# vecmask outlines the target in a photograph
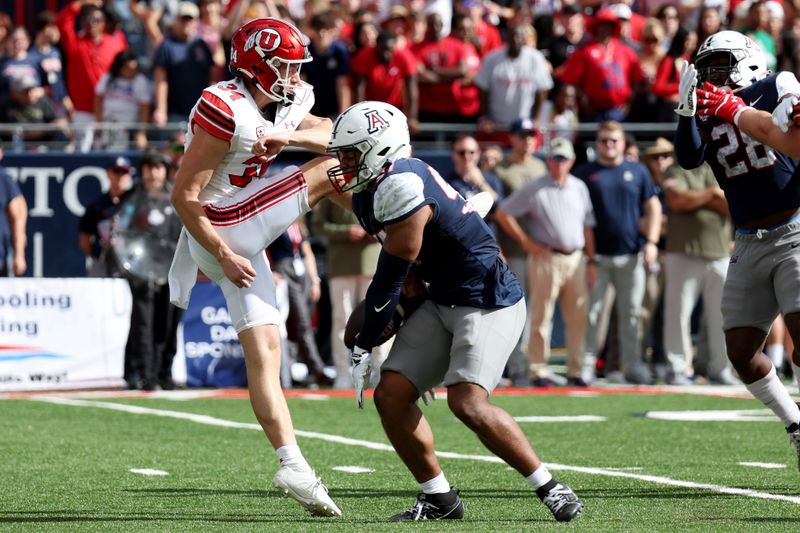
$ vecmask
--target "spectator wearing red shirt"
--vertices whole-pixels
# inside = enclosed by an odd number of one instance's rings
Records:
[[[466,44],[451,36],[443,37],[443,20],[439,13],[430,13],[427,17],[427,28],[425,40],[413,46],[411,50],[418,61],[419,113],[421,122],[473,122],[480,109],[480,102],[476,99],[471,106],[469,101],[463,102],[460,98],[461,88],[468,75],[470,54]]]
[[[633,87],[644,82],[646,78],[635,51],[619,40],[620,24],[618,19],[611,9],[603,8],[597,14],[592,25],[593,39],[576,50],[555,73],[562,83],[574,85],[581,90],[581,120],[588,122],[601,122],[607,120],[622,120],[626,118],[634,91]]]
[[[697,44],[697,33],[681,26],[674,36],[669,50],[659,65],[656,75],[650,90],[659,100],[657,121],[668,122],[677,122],[677,116],[674,112],[679,100],[679,84],[681,65],[686,61],[690,61]]]
[[[81,151],[90,150],[94,130],[89,126],[94,123],[94,101],[95,87],[100,78],[109,70],[115,56],[121,51],[127,49],[127,40],[122,32],[106,33],[106,18],[104,12],[90,0],[74,0],[58,13],[56,22],[61,34],[61,47],[67,59],[66,78],[67,91],[75,109],[72,118]],[[79,19],[80,31],[75,30],[76,19]]]
[[[477,39],[476,48],[482,58],[490,52],[503,46],[502,38],[498,29],[484,20],[485,10],[483,3],[479,0],[464,0],[462,4],[462,12],[466,13],[473,22],[475,35]]]
[[[383,32],[377,38],[376,46],[362,49],[352,58],[351,65],[355,83],[355,101],[374,100],[389,103],[404,111],[408,118],[409,129],[413,132],[419,130],[418,113],[418,92],[416,72],[416,61],[410,51],[397,49],[396,39],[390,34]]]
[[[480,89],[473,83],[483,63],[477,50],[472,41],[472,37],[474,34],[474,24],[470,18],[460,13],[455,13],[452,19],[452,28],[450,36],[462,43],[466,52],[467,73],[459,87],[459,98],[462,110],[469,110],[468,113],[472,116],[480,111],[481,100]]]

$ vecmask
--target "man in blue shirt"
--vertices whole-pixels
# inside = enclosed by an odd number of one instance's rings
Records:
[[[600,124],[596,139],[597,160],[577,167],[573,173],[587,184],[597,224],[594,229],[596,247],[597,283],[590,295],[589,314],[586,343],[585,380],[593,379],[597,350],[598,326],[607,287],[611,283],[616,291],[616,305],[622,369],[625,381],[645,385],[652,382],[651,373],[643,363],[640,345],[640,315],[645,289],[645,266],[655,264],[658,252],[657,244],[661,227],[661,205],[649,173],[643,164],[627,161],[624,156],[625,134],[622,125],[614,120]]]
[[[26,239],[27,204],[17,184],[3,167],[0,167],[0,276],[5,277],[12,273],[16,276],[20,276],[24,274],[27,268],[25,255]],[[3,156],[3,151],[0,147],[0,161]]]
[[[315,88],[315,103],[310,112],[317,116],[334,118],[351,104],[352,97],[349,83],[350,65],[350,59],[347,47],[344,43],[336,39],[338,33],[336,19],[332,12],[326,11],[313,16],[311,20],[311,27],[309,52],[315,60],[303,66],[303,78]]]

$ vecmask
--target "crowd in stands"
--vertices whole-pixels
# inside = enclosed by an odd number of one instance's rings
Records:
[[[294,21],[309,38],[313,62],[302,67],[301,75],[315,87],[314,115],[334,118],[351,104],[365,99],[390,102],[406,112],[412,136],[431,124],[461,124],[464,130],[451,143],[452,167],[440,171],[465,198],[482,191],[491,192],[497,205],[530,215],[519,198],[503,203],[528,183],[554,173],[549,148],[560,139],[571,143],[558,149],[578,162],[573,173],[587,183],[609,165],[641,187],[642,202],[621,231],[633,239],[625,244],[613,240],[620,214],[589,186],[593,214],[584,220],[594,230],[596,245],[579,269],[576,240],[566,240],[570,245],[531,243],[489,218],[507,260],[525,287],[546,277],[542,270],[529,270],[545,252],[568,272],[555,285],[573,287],[576,275],[590,280],[577,295],[586,302],[568,309],[568,377],[572,385],[586,384],[586,366],[622,381],[646,383],[656,377],[681,385],[696,372],[722,383],[734,382],[722,353],[718,309],[698,314],[696,300],[718,298],[731,233],[722,195],[709,173],[684,173],[675,163],[671,144],[666,138],[642,149],[625,131],[626,122],[675,123],[679,72],[706,37],[722,29],[736,29],[752,37],[766,53],[772,70],[800,70],[800,20],[792,3],[775,0],[610,0],[469,0],[335,1],[263,0],[131,1],[73,0],[56,13],[41,12],[32,27],[14,27],[9,16],[0,14],[0,124],[50,123],[57,129],[24,129],[25,141],[66,140],[78,151],[112,150],[164,141],[176,165],[181,152],[181,138],[157,130],[167,124],[184,123],[205,86],[228,78],[229,40],[234,30],[253,18],[272,16]],[[318,382],[322,375],[321,361],[332,351],[338,375],[336,387],[350,386],[343,377],[348,355],[336,337],[374,272],[375,241],[363,233],[352,216],[326,205],[301,233],[296,227],[288,237],[284,276],[297,274],[298,258],[308,233],[329,247],[320,258],[320,276],[329,284],[334,323],[330,349],[317,353],[307,334],[311,310],[299,310],[300,329],[292,333]],[[559,380],[547,368],[556,292],[548,295],[509,361],[507,373],[512,383],[548,386]],[[311,308],[320,298],[316,273],[309,267],[294,296]],[[589,122],[604,124],[585,151],[576,143],[576,125]],[[702,333],[706,361],[692,370],[693,333]],[[704,249],[697,250],[691,234],[700,229],[717,233],[701,238]],[[684,192],[701,189],[705,203],[691,203]],[[705,264],[712,274],[686,273]],[[97,123],[117,124],[121,127],[95,128]],[[0,129],[0,139],[9,139],[11,133]],[[709,211],[693,218],[687,212]],[[570,230],[582,234],[583,223]]]
[[[30,27],[13,27],[9,16],[0,16],[0,119],[5,123],[25,122],[70,123],[70,129],[48,131],[48,139],[69,135],[78,150],[118,146],[123,140],[143,149],[147,139],[145,129],[128,129],[129,139],[116,131],[96,132],[92,123],[144,123],[157,127],[184,121],[205,85],[229,78],[227,63],[231,32],[253,17],[274,16],[292,20],[310,37],[313,63],[304,67],[303,76],[316,87],[315,115],[334,117],[352,103],[365,99],[384,100],[405,110],[413,133],[427,123],[465,123],[478,126],[480,140],[508,141],[504,134],[515,119],[530,118],[541,128],[566,132],[579,121],[673,122],[679,71],[705,37],[721,29],[735,29],[750,35],[766,52],[771,69],[796,71],[800,62],[800,29],[793,4],[776,0],[697,0],[672,3],[656,0],[506,1],[444,0],[323,1],[269,0],[128,1],[73,0],[56,13],[41,12]]]

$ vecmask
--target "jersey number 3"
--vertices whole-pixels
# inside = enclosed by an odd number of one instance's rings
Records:
[[[734,178],[755,170],[760,170],[772,166],[776,160],[774,152],[766,146],[752,139],[728,123],[723,123],[713,128],[711,135],[713,140],[722,143],[717,150],[717,159],[720,165],[724,168],[727,178]]]
[[[253,179],[263,177],[271,163],[271,161],[264,161],[263,156],[255,156],[241,163],[246,167],[242,175],[237,175],[229,174],[229,181],[235,186],[242,188],[249,184]]]

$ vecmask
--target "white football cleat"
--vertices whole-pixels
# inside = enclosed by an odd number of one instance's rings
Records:
[[[341,516],[341,511],[329,496],[325,486],[313,471],[301,472],[285,466],[279,469],[273,479],[273,484],[282,494],[290,497],[299,502],[307,511],[316,516]]]
[[[800,426],[796,423],[786,429],[790,440],[796,449],[798,458],[798,469],[800,469]]]

